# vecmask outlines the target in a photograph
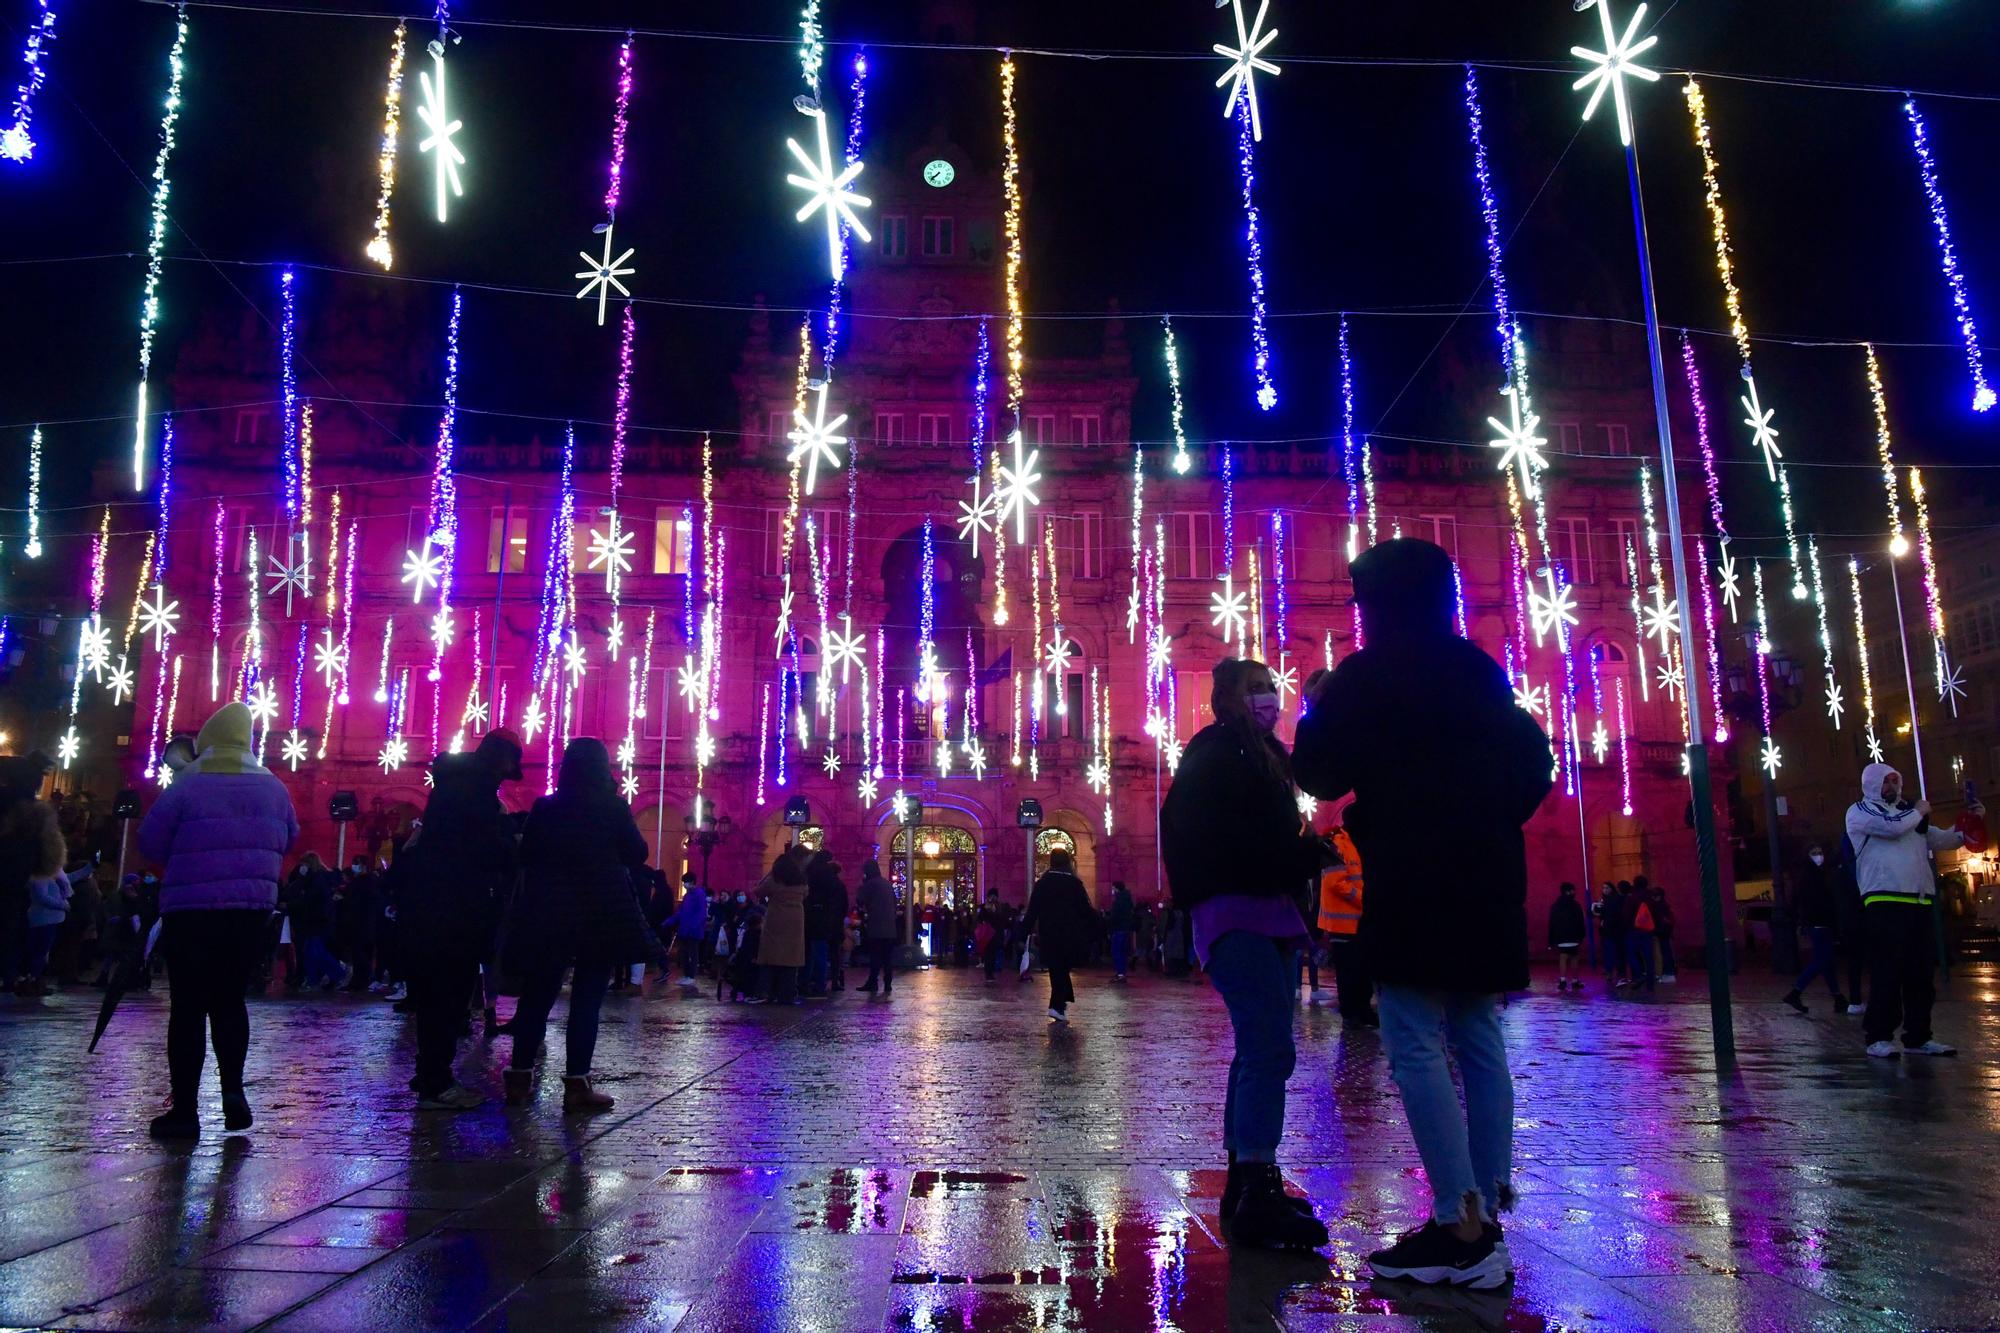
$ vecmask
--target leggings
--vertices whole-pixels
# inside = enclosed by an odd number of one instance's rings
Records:
[[[213,1042],[223,1094],[241,1093],[249,1040],[249,1027],[245,992],[270,912],[257,909],[175,911],[166,916],[161,938],[168,968],[171,1001],[167,1041],[172,1099],[176,1109],[191,1110],[196,1102],[208,1043]]]

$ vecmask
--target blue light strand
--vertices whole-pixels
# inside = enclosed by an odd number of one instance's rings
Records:
[[[1457,631],[1460,637],[1469,637],[1467,608],[1463,576],[1460,566],[1455,560],[1452,565],[1454,586],[1455,608],[1455,616]]]
[[[1222,544],[1225,570],[1233,572],[1236,556],[1234,516],[1233,451],[1225,443],[1221,446],[1222,458],[1221,467],[1223,502],[1223,540]]]
[[[462,309],[462,292],[454,285],[448,328],[443,408],[434,456],[433,473],[429,497],[428,531],[434,543],[447,552],[447,560],[456,535],[455,424],[460,362],[459,332]]]
[[[169,522],[174,444],[173,420],[170,413],[162,417],[162,432],[160,468],[157,492],[156,527],[151,578],[154,583],[163,582],[167,566]]]
[[[1483,134],[1483,115],[1475,66],[1467,64],[1464,96],[1469,135],[1473,151],[1475,177],[1478,183],[1484,240],[1488,262],[1487,280],[1491,288],[1505,384],[1511,387],[1515,384],[1515,325],[1503,259],[1503,249],[1499,231],[1499,216]]]
[[[281,465],[284,510],[288,521],[296,522],[300,511],[300,485],[301,471],[299,447],[298,394],[295,367],[296,303],[293,271],[288,267],[280,273],[281,315]]]
[[[1982,351],[1963,275],[1952,238],[1947,206],[1938,181],[1934,160],[1929,145],[1926,123],[1913,97],[1906,97],[1903,108],[1912,130],[1913,147],[1918,159],[1924,192],[1938,237],[1942,269],[1950,291],[1957,325],[1965,344],[1968,367],[1974,385],[1973,410],[1987,412],[1999,401],[1985,374]]]
[[[921,596],[919,660],[921,673],[930,660],[935,626],[935,548],[933,519],[927,515],[924,520],[921,537]],[[920,678],[918,683],[920,698],[928,694],[928,680]]]
[[[533,688],[539,692],[550,656],[559,643],[562,631],[568,568],[573,561],[575,496],[573,476],[576,445],[574,425],[566,425],[560,473],[558,500],[550,519],[548,542],[549,557],[544,570],[532,676]],[[691,610],[684,612],[684,634],[692,640]]]
[[[691,506],[684,506],[681,512],[681,523],[685,538],[683,564],[683,605],[682,626],[684,642],[692,644],[694,640],[694,593],[693,554],[696,548],[693,512]]]
[[[1281,656],[1288,639],[1288,611],[1286,581],[1286,568],[1287,556],[1284,511],[1273,511],[1271,518],[1273,541],[1272,567],[1275,590],[1275,612],[1273,625],[1276,649]]]
[[[35,144],[30,130],[34,100],[45,79],[44,46],[55,38],[56,13],[52,0],[36,0],[40,15],[30,24],[22,55],[24,74],[12,107],[12,121],[0,134],[0,158],[24,164],[33,155]]]
[[[1238,121],[1238,152],[1241,181],[1241,196],[1245,219],[1246,261],[1250,288],[1252,365],[1257,384],[1256,401],[1260,409],[1268,411],[1276,407],[1277,399],[1270,346],[1266,328],[1266,293],[1259,212],[1254,199],[1255,179],[1255,151],[1248,101],[1239,100]]]
[[[972,476],[983,477],[985,469],[984,445],[989,427],[988,406],[991,351],[988,321],[983,317],[978,326],[976,338],[971,441]]]
[[[176,9],[176,35],[168,56],[170,79],[160,130],[160,146],[155,160],[147,242],[147,269],[143,286],[139,323],[139,371],[136,397],[133,457],[133,490],[145,490],[149,373],[159,309],[158,291],[162,275],[163,253],[171,183],[168,171],[179,113],[188,25],[184,3]]]
[[[1360,529],[1361,484],[1354,429],[1354,391],[1350,353],[1348,319],[1343,313],[1339,325],[1339,361],[1342,408],[1341,466],[1346,495],[1351,547],[1358,544],[1355,538]]]
[[[832,280],[826,314],[822,357],[823,373],[830,376],[838,349],[842,301],[844,293],[844,276],[848,268],[852,222],[843,216],[839,228],[839,260],[835,271],[842,275]],[[856,53],[853,62],[853,76],[850,86],[850,104],[843,164],[850,166],[860,160],[868,67],[865,51]]]

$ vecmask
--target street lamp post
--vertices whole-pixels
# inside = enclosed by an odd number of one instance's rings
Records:
[[[1614,35],[1608,0],[1593,0],[1599,9],[1606,49],[1600,52],[1577,47],[1572,52],[1596,65],[1575,84],[1578,89],[1596,84],[1583,116],[1587,121],[1608,92],[1614,102],[1624,149],[1640,276],[1658,436],[1662,463],[1662,486],[1675,584],[1679,592],[1679,629],[1685,673],[1684,687],[1690,700],[1703,698],[1703,656],[1695,636],[1671,434],[1663,356],[1638,160],[1626,97],[1626,77],[1657,81],[1660,75],[1635,63],[1634,58],[1658,41],[1653,35],[1633,42],[1646,9],[1641,4],[1621,38]],[[1701,881],[1713,1041],[1719,1067],[1734,1065],[1735,1049],[1725,953],[1725,932],[1707,746],[1698,729],[1686,749]]]
[[[713,850],[727,839],[733,830],[733,822],[729,816],[715,817],[712,803],[698,798],[696,813],[684,817],[684,827],[690,850],[699,850],[702,860],[702,884],[704,888],[711,888],[709,868]]]
[[[1767,769],[1763,786],[1768,851],[1772,882],[1772,908],[1771,927],[1773,967],[1780,973],[1795,973],[1799,964],[1791,899],[1784,886],[1775,770]],[[1774,689],[1771,705],[1772,723],[1801,704],[1804,671],[1802,665],[1783,652],[1771,655],[1769,668]],[[1754,720],[1761,721],[1760,690],[1766,686],[1752,684],[1738,667],[1726,672],[1729,711],[1735,726],[1746,727]],[[1751,663],[1757,663],[1757,632],[1753,629],[1747,636]],[[1767,741],[1772,739],[1770,732],[1763,733]]]

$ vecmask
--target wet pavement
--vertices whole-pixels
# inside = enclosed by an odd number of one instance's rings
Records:
[[[1765,976],[1739,978],[1739,1071],[1717,1079],[1698,974],[1650,1005],[1539,992],[1511,1005],[1521,1202],[1507,1228],[1518,1279],[1496,1293],[1440,1293],[1369,1281],[1363,1256],[1422,1215],[1427,1198],[1375,1033],[1344,1033],[1334,1012],[1305,1006],[1282,1161],[1334,1238],[1314,1257],[1231,1252],[1219,1233],[1221,1073],[1230,1047],[1223,1009],[1202,984],[1081,974],[1072,1028],[1050,1030],[1040,987],[949,971],[905,976],[892,1001],[849,992],[829,1003],[776,1011],[666,995],[608,1000],[596,1065],[615,1112],[565,1121],[556,1071],[544,1073],[534,1109],[503,1111],[496,1086],[507,1043],[467,1047],[461,1075],[497,1100],[470,1114],[417,1113],[406,1089],[412,1034],[384,1002],[347,996],[253,1001],[252,1133],[224,1140],[211,1073],[199,1145],[164,1149],[144,1134],[163,1097],[164,991],[130,996],[96,1056],[84,1055],[98,992],[0,1002],[0,1328],[876,1330],[1069,1329],[1926,1329],[2000,1326],[2000,1282],[1983,1201],[2000,1192],[2000,972],[1983,965],[1957,974],[1936,1026],[1965,1053],[1956,1060],[1867,1060],[1855,1018],[1791,1014]]]

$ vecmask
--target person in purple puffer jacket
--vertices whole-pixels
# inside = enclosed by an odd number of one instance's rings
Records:
[[[183,769],[146,815],[137,834],[142,854],[165,867],[159,905],[171,1000],[167,1045],[173,1105],[149,1127],[157,1138],[198,1138],[197,1098],[207,1042],[212,1039],[217,1059],[226,1132],[246,1131],[253,1121],[242,1083],[250,1036],[245,991],[269,918],[274,910],[284,855],[299,836],[300,827],[285,786],[258,762],[251,749],[252,716],[245,704],[234,700],[215,712],[196,737],[197,760]]]

